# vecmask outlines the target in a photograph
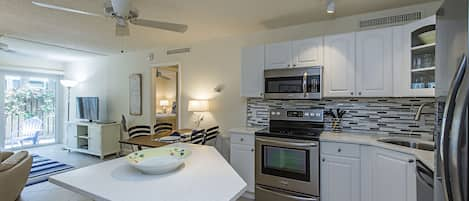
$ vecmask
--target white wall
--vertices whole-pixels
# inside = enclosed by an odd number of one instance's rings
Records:
[[[31,71],[40,72],[50,72],[61,73],[64,69],[66,63],[44,59],[27,56],[17,55],[18,54],[5,53],[0,50],[0,69],[16,70],[23,71],[27,70]]]
[[[224,130],[245,125],[246,117],[246,100],[240,97],[240,52],[242,47],[254,45],[312,37],[320,35],[355,31],[359,30],[359,20],[383,16],[400,14],[417,11],[422,11],[425,16],[433,15],[440,4],[439,2],[425,4],[348,17],[255,33],[242,36],[214,40],[191,44],[191,53],[167,56],[163,48],[158,48],[153,50],[122,55],[118,55],[72,63],[65,68],[66,77],[81,81],[81,85],[73,90],[73,96],[79,96],[87,95],[98,96],[106,99],[108,118],[114,120],[119,120],[121,114],[128,114],[128,76],[132,73],[143,73],[143,115],[138,117],[132,117],[130,122],[139,123],[150,123],[151,107],[151,79],[150,74],[152,66],[161,63],[171,63],[176,62],[181,64],[181,127],[193,127],[192,114],[187,111],[187,102],[191,99],[210,99],[211,112],[207,115],[202,127],[218,124]],[[213,89],[218,85],[224,85],[222,93],[216,93]],[[147,57],[150,52],[155,54],[155,61],[148,61]]]

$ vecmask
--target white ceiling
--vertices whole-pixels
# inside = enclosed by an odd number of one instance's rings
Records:
[[[229,36],[306,23],[334,17],[347,16],[366,12],[398,7],[430,1],[432,0],[335,0],[337,13],[333,16],[327,16],[325,12],[326,0],[132,0],[134,7],[138,8],[141,17],[147,19],[162,20],[189,25],[189,29],[186,33],[182,34],[141,27],[131,26],[131,37],[114,37],[114,25],[113,20],[64,12],[33,6],[30,0],[0,0],[0,33],[73,48],[109,54],[117,53],[122,49],[132,51],[160,47],[174,47],[194,42]],[[65,6],[78,9],[101,13],[104,0],[37,0],[41,2]]]

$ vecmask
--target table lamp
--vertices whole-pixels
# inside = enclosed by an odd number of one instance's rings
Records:
[[[164,99],[159,101],[159,105],[163,108],[163,113],[166,114],[167,112],[167,108],[169,105],[169,100],[166,100]]]
[[[200,124],[204,117],[203,114],[204,112],[208,112],[209,110],[209,105],[208,100],[190,100],[188,104],[188,111],[190,112],[194,112],[194,114],[198,114],[196,121],[195,119],[196,128],[197,130],[200,126]]]

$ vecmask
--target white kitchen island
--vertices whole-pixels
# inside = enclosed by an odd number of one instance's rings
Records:
[[[176,171],[161,175],[146,175],[141,173],[128,164],[125,158],[120,158],[49,177],[49,181],[64,188],[88,197],[94,200],[123,201],[232,201],[236,200],[245,192],[247,185],[222,156],[218,152],[214,147],[189,144],[183,144],[179,143],[167,146],[181,146],[192,150],[192,155],[186,159],[185,164]]]

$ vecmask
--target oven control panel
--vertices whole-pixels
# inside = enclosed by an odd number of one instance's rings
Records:
[[[270,111],[270,120],[275,120],[296,121],[315,121],[320,122],[324,121],[324,109],[320,108],[321,109],[308,109],[302,110],[280,109],[275,109]]]

